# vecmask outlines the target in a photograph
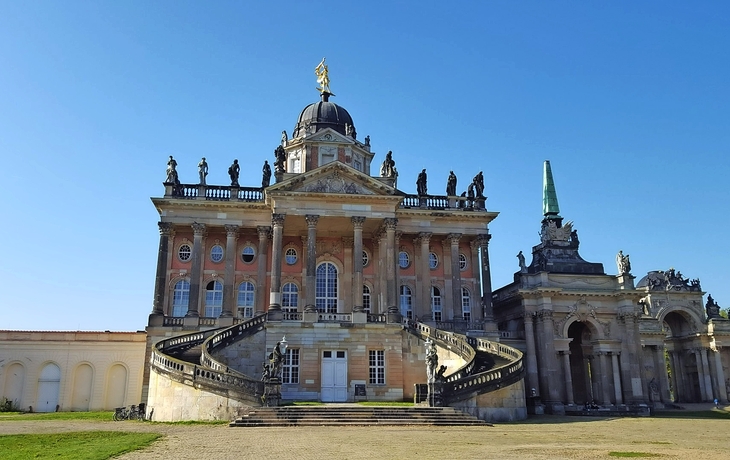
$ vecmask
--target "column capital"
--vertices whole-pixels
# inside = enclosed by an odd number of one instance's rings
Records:
[[[191,225],[193,229],[195,237],[196,236],[201,236],[205,233],[206,227],[206,225],[202,223],[198,223],[196,222]]]
[[[398,222],[398,218],[385,218],[383,221],[386,230],[395,230]]]
[[[366,217],[362,216],[352,216],[351,220],[355,229],[362,229],[363,225],[365,221]]]
[[[238,232],[240,227],[237,225],[233,225],[229,224],[224,226],[226,231],[227,237],[232,237],[237,238],[238,236]]]
[[[272,215],[272,226],[278,227],[282,227],[283,226],[286,215],[286,214],[279,213],[275,213],[273,214]]]
[[[305,218],[308,228],[315,228],[317,225],[320,216],[318,215],[313,215],[307,214],[306,216],[305,214]]]
[[[452,246],[453,245],[458,245],[462,235],[461,233],[449,233],[446,238]]]
[[[525,311],[522,315],[525,320],[530,320],[534,319],[536,315],[535,312]]]
[[[271,227],[267,226],[257,226],[257,231],[259,239],[260,240],[268,239],[271,235]]]
[[[422,245],[428,245],[433,234],[430,232],[420,232],[417,238],[418,242]]]
[[[553,317],[553,310],[543,309],[537,312],[536,313],[537,317],[542,320],[547,319],[552,319]]]
[[[476,241],[478,245],[483,247],[488,245],[492,237],[492,235],[488,233],[484,234],[481,234],[476,237]]]
[[[352,237],[342,237],[342,240],[341,238],[344,247],[352,249],[354,245],[354,238]]]
[[[395,234],[395,242],[396,246],[398,246],[400,242],[401,237],[403,233],[402,231],[396,231]]]
[[[158,222],[159,231],[161,236],[169,236],[174,232],[173,228],[173,224],[169,222]]]

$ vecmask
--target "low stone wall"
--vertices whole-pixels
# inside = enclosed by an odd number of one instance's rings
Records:
[[[521,379],[516,383],[507,387],[491,392],[474,396],[466,400],[451,404],[450,406],[472,415],[488,422],[512,422],[527,419],[527,412],[524,388],[524,380]]]
[[[252,411],[252,407],[243,402],[238,401],[232,398],[198,389],[190,385],[173,380],[167,376],[158,373],[152,368],[150,375],[150,382],[147,409],[148,416],[152,413],[152,420],[168,422],[198,420],[204,421],[221,420],[233,420]]]

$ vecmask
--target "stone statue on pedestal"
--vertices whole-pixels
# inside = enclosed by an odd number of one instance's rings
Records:
[[[262,188],[265,188],[269,186],[272,173],[270,165],[269,165],[267,160],[266,159],[262,169]]]
[[[631,266],[628,253],[627,256],[623,254],[622,250],[620,250],[616,257],[616,262],[619,274],[620,275],[629,274],[630,270],[631,270]]]
[[[446,195],[449,196],[455,196],[456,194],[457,182],[457,178],[453,171],[454,170],[451,170],[449,176],[447,180]]]
[[[231,186],[234,187],[239,187],[239,182],[238,182],[240,170],[240,167],[237,159],[234,159],[233,164],[229,167],[228,171],[231,181]]]
[[[206,178],[208,174],[208,165],[204,156],[201,161],[200,161],[198,165],[199,175],[199,184],[202,185],[206,185]]]
[[[418,178],[416,182],[417,188],[417,192],[418,196],[427,196],[427,178],[426,169],[423,169],[421,173],[419,173]]]
[[[177,163],[171,154],[167,163],[166,178],[165,182],[167,183],[178,184],[178,175],[176,169]]]

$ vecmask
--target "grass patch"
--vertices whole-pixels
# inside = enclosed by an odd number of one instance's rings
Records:
[[[386,406],[407,407],[412,407],[414,406],[413,402],[399,401],[361,401],[356,404],[366,406]]]
[[[47,458],[77,460],[104,460],[120,454],[140,449],[147,446],[162,435],[154,433],[142,433],[92,431],[88,432],[78,432],[43,434],[0,435],[0,451],[4,460],[43,459]]]
[[[182,421],[166,422],[162,421],[158,422],[148,422],[154,424],[177,425],[228,425],[230,422],[230,420],[188,420],[186,421]]]
[[[316,401],[295,401],[291,403],[291,405],[298,406],[322,406],[325,404],[324,403]]]
[[[60,412],[38,413],[0,413],[0,421],[7,421],[52,420],[88,420],[109,421],[113,421],[113,412],[109,411],[95,411],[91,412]]]
[[[674,444],[674,443],[667,441],[632,441],[632,443],[637,444],[645,444],[664,445],[669,445]]]
[[[609,452],[609,456],[614,457],[626,458],[649,457],[659,457],[662,455],[653,453],[641,452],[634,452],[628,451],[624,452],[618,451]]]
[[[712,410],[700,411],[657,411],[654,416],[660,418],[690,418],[715,419],[730,420],[730,412],[714,408]]]

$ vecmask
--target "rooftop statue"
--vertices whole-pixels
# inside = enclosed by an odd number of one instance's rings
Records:
[[[276,173],[284,173],[286,170],[285,163],[286,165],[286,153],[283,147],[280,145],[274,150],[275,160],[276,158],[274,165]]]
[[[629,274],[630,270],[631,270],[631,266],[628,253],[626,256],[623,253],[621,249],[616,256],[616,262],[618,270],[620,275]]]
[[[206,178],[208,174],[208,165],[204,156],[200,162],[199,161],[198,167],[199,173],[200,185],[206,185]]]
[[[175,184],[178,183],[178,175],[176,169],[177,163],[171,154],[167,163],[166,175],[167,175],[165,183],[171,183]]]
[[[266,159],[262,169],[262,188],[265,188],[269,186],[272,173],[270,165],[269,165],[267,160]]]
[[[391,178],[395,177],[395,162],[392,158],[392,151],[388,151],[384,160],[381,166],[381,177],[386,177]]]
[[[483,192],[484,190],[484,180],[482,171],[481,171],[473,178],[473,182],[477,198],[484,198]]]
[[[234,187],[239,187],[239,182],[238,182],[240,170],[240,167],[237,159],[234,159],[233,164],[229,167],[228,171],[231,181],[231,186]]]
[[[455,196],[456,194],[457,182],[457,178],[453,171],[450,171],[450,172],[449,176],[447,180],[446,195],[449,196]]]
[[[283,130],[282,133],[281,141],[281,145],[286,145],[286,144],[288,141],[288,136],[286,130]]]
[[[366,146],[370,146],[370,137],[368,134],[365,138],[365,142],[364,145]]]
[[[520,273],[527,273],[527,270],[526,261],[522,251],[519,251],[519,252],[516,257],[518,258],[519,265],[520,269]]]
[[[419,173],[418,178],[416,182],[417,188],[417,192],[418,196],[427,196],[427,178],[426,169],[423,169],[421,173]]]
[[[707,301],[705,306],[708,319],[717,318],[721,318],[720,313],[720,307],[717,302],[713,299],[711,295],[708,295]]]
[[[317,88],[320,93],[331,93],[329,85],[330,81],[328,73],[328,67],[325,63],[326,58],[323,58],[321,62],[317,66],[315,69],[315,73],[317,77],[317,82],[320,86],[320,88]]]

